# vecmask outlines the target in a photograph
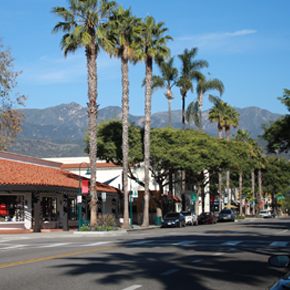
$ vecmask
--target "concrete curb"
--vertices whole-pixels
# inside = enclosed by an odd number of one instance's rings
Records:
[[[132,231],[139,231],[150,230],[154,230],[162,228],[159,226],[154,226],[156,227],[151,227],[143,228],[139,227],[141,228],[135,228],[127,230],[131,232]]]
[[[126,235],[128,234],[127,230],[119,230],[117,231],[77,231],[73,232],[73,234],[85,236],[115,236]]]

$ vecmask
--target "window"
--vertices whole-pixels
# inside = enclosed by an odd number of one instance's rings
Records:
[[[0,220],[3,221],[24,221],[24,196],[0,196]]]
[[[68,219],[71,220],[78,220],[78,206],[77,199],[68,199]]]
[[[44,221],[57,221],[57,198],[51,197],[43,197],[41,204],[41,210]]]

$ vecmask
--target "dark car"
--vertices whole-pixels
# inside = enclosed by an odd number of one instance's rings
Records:
[[[218,220],[219,221],[235,221],[235,216],[234,212],[230,209],[224,209],[219,213]]]
[[[183,227],[181,226],[185,227],[186,225],[185,216],[179,212],[172,212],[167,214],[166,214],[162,221],[162,223],[161,227],[170,227],[168,226]]]
[[[217,218],[214,214],[213,212],[205,212],[200,215],[199,215],[198,219],[198,223],[201,224],[212,224],[217,223]]]

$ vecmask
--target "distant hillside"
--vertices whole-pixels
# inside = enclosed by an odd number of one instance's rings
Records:
[[[8,151],[12,152],[36,157],[71,156],[84,156],[83,152],[84,144],[82,140],[84,136],[87,125],[87,109],[76,103],[69,103],[43,109],[24,109],[23,111],[26,117],[22,127],[23,133],[15,141],[13,147]],[[277,114],[255,107],[248,107],[243,109],[235,108],[240,115],[239,128],[247,130],[251,132],[251,137],[255,138],[262,133],[261,125],[266,124],[271,120],[275,120],[282,115]],[[121,118],[122,114],[121,108],[117,106],[110,106],[99,110],[98,121]],[[168,126],[168,111],[152,114],[152,127],[163,127]],[[207,133],[213,136],[217,136],[217,125],[210,123],[207,119],[209,110],[202,112],[203,124],[203,130]],[[182,128],[181,117],[181,110],[174,110],[172,113],[172,127],[177,128]],[[142,127],[143,126],[144,116],[139,116],[129,115],[129,120]],[[231,129],[234,134],[237,130]]]

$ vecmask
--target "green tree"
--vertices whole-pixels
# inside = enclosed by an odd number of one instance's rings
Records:
[[[15,100],[12,95],[15,90],[17,83],[16,79],[22,72],[14,71],[14,67],[13,65],[14,59],[11,53],[11,48],[9,47],[5,49],[0,38],[0,100],[1,104],[0,109],[0,150],[4,150],[11,146],[17,134],[21,132],[22,118],[23,120],[24,115],[21,111],[17,110],[17,106],[25,106],[24,101],[28,98],[24,95],[19,95],[17,92],[15,95]]]
[[[127,178],[128,174],[128,154],[129,150],[128,145],[128,130],[129,122],[128,124],[129,114],[129,69],[128,62],[136,61],[135,52],[134,41],[140,33],[140,27],[141,19],[131,15],[131,9],[126,10],[121,6],[114,10],[107,25],[116,41],[112,51],[108,50],[111,54],[121,59],[122,87],[122,115],[123,123],[122,121],[123,128],[122,130],[123,134],[122,138],[123,162],[124,184],[124,222],[122,228],[126,229],[130,228],[129,222],[128,201],[128,182]]]
[[[97,134],[96,130],[97,126],[98,105],[96,104],[97,96],[97,85],[98,81],[97,74],[97,56],[101,46],[108,47],[113,45],[112,40],[107,34],[103,27],[103,23],[108,20],[112,10],[116,5],[115,1],[99,0],[68,0],[69,8],[55,6],[52,11],[55,15],[62,18],[64,22],[59,22],[53,29],[53,34],[60,31],[64,33],[61,42],[61,48],[64,52],[65,58],[69,52],[74,52],[79,48],[85,48],[85,52],[87,61],[88,77],[88,120],[88,129],[90,148],[89,152],[91,176],[90,190],[91,200],[90,206],[91,208],[91,215],[90,226],[96,225],[97,215],[97,193],[95,185],[96,183],[96,167],[97,145]]]
[[[190,103],[186,111],[186,119],[189,125],[191,120],[194,122],[197,127],[199,127],[199,130],[202,131],[202,114],[203,98],[208,91],[212,90],[216,90],[219,92],[220,96],[221,97],[224,91],[224,86],[222,82],[220,80],[216,79],[212,79],[206,80],[205,78],[201,78],[200,80],[199,78],[198,84],[196,89],[197,93],[198,96],[196,101]],[[209,95],[209,99],[211,102],[215,102],[216,98],[210,94]]]
[[[164,34],[168,29],[164,27],[164,22],[155,23],[154,17],[147,16],[142,24],[141,29],[141,37],[136,40],[136,49],[137,59],[145,61],[146,76],[145,99],[145,109],[144,132],[144,159],[145,181],[144,208],[143,220],[142,227],[149,227],[149,175],[150,153],[150,138],[151,116],[152,81],[153,61],[154,59],[160,61],[161,59],[165,59],[169,57],[170,53],[169,49],[166,44],[168,40],[172,39],[169,35],[164,36]]]
[[[280,118],[275,121],[270,121],[270,125],[261,125],[264,131],[263,135],[260,136],[268,142],[267,147],[268,152],[273,153],[277,153],[288,152],[290,148],[290,137],[289,133],[290,121],[290,114],[286,114],[286,115]],[[286,107],[289,113],[290,111],[290,90],[284,89],[283,97],[277,97]]]

